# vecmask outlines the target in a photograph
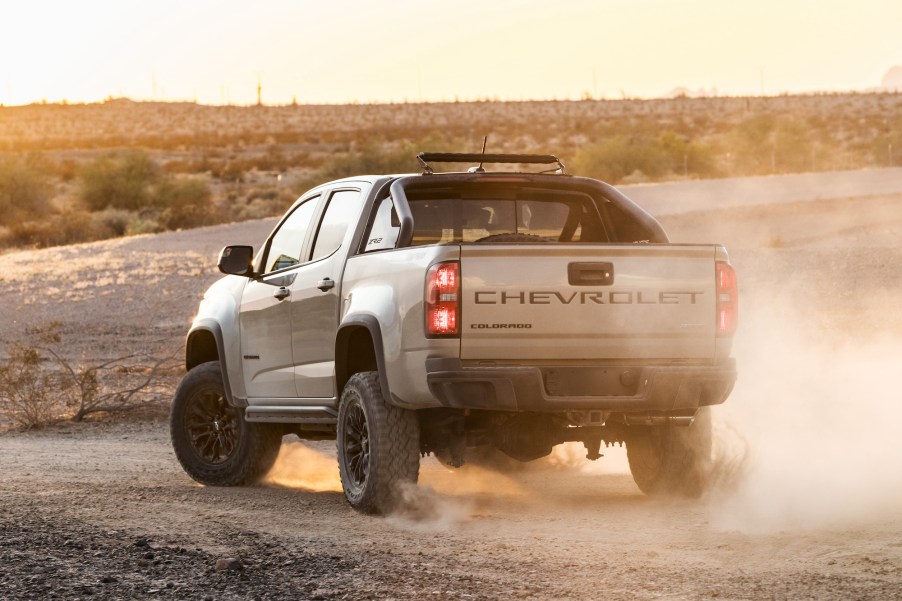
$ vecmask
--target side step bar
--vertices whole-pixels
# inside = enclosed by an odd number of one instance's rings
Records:
[[[326,406],[248,406],[245,411],[245,419],[249,422],[292,423],[321,424],[337,424],[337,410]]]

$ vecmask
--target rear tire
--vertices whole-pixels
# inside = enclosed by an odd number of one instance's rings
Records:
[[[406,483],[415,484],[418,478],[419,464],[419,426],[415,413],[389,404],[384,398],[377,372],[362,372],[351,377],[344,388],[339,408],[337,430],[337,446],[340,476],[346,499],[356,509],[365,513],[388,513],[396,506],[400,495],[399,488]]]
[[[175,454],[186,473],[199,483],[212,486],[234,486],[250,484],[256,481],[270,469],[275,461],[281,444],[282,432],[278,426],[246,422],[242,410],[229,404],[225,396],[221,367],[219,362],[208,362],[195,367],[185,377],[179,385],[172,404],[170,419],[170,433]]]
[[[633,478],[641,491],[650,496],[669,495],[698,497],[706,490],[710,478],[712,459],[712,427],[710,409],[706,407],[699,410],[691,426],[672,426],[632,427],[626,441],[628,460]]]

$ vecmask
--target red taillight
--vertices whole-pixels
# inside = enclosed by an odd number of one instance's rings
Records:
[[[460,300],[459,263],[455,262],[447,262],[433,265],[427,275],[425,298],[426,333],[428,337],[455,337],[459,335]]]
[[[736,273],[729,263],[717,261],[715,265],[717,303],[716,324],[718,336],[730,336],[736,331],[738,320],[738,287]]]

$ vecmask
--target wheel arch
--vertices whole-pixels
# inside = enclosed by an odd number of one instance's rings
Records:
[[[213,320],[203,320],[193,326],[186,339],[185,362],[186,372],[197,366],[207,362],[220,361],[225,394],[227,401],[234,406],[241,406],[233,396],[226,363],[226,356],[221,326]]]
[[[385,399],[391,399],[384,355],[381,327],[373,315],[353,315],[345,319],[336,335],[335,358],[336,392],[339,397],[348,381],[354,374],[367,371],[376,371],[379,375],[380,386]]]

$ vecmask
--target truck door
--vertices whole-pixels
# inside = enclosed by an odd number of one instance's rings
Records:
[[[296,282],[309,232],[321,197],[315,196],[300,204],[281,224],[271,238],[264,260],[262,279],[249,281],[242,296],[239,321],[242,362],[245,385],[249,398],[292,398],[296,396],[290,325],[290,303],[291,285]]]
[[[335,365],[334,349],[341,304],[341,279],[354,230],[353,225],[359,222],[364,196],[360,189],[336,189],[329,195],[326,207],[316,228],[309,262],[298,269],[296,278],[291,288],[290,313],[290,330],[294,362],[294,374],[297,396],[301,398],[333,398],[337,394],[334,383]]]

